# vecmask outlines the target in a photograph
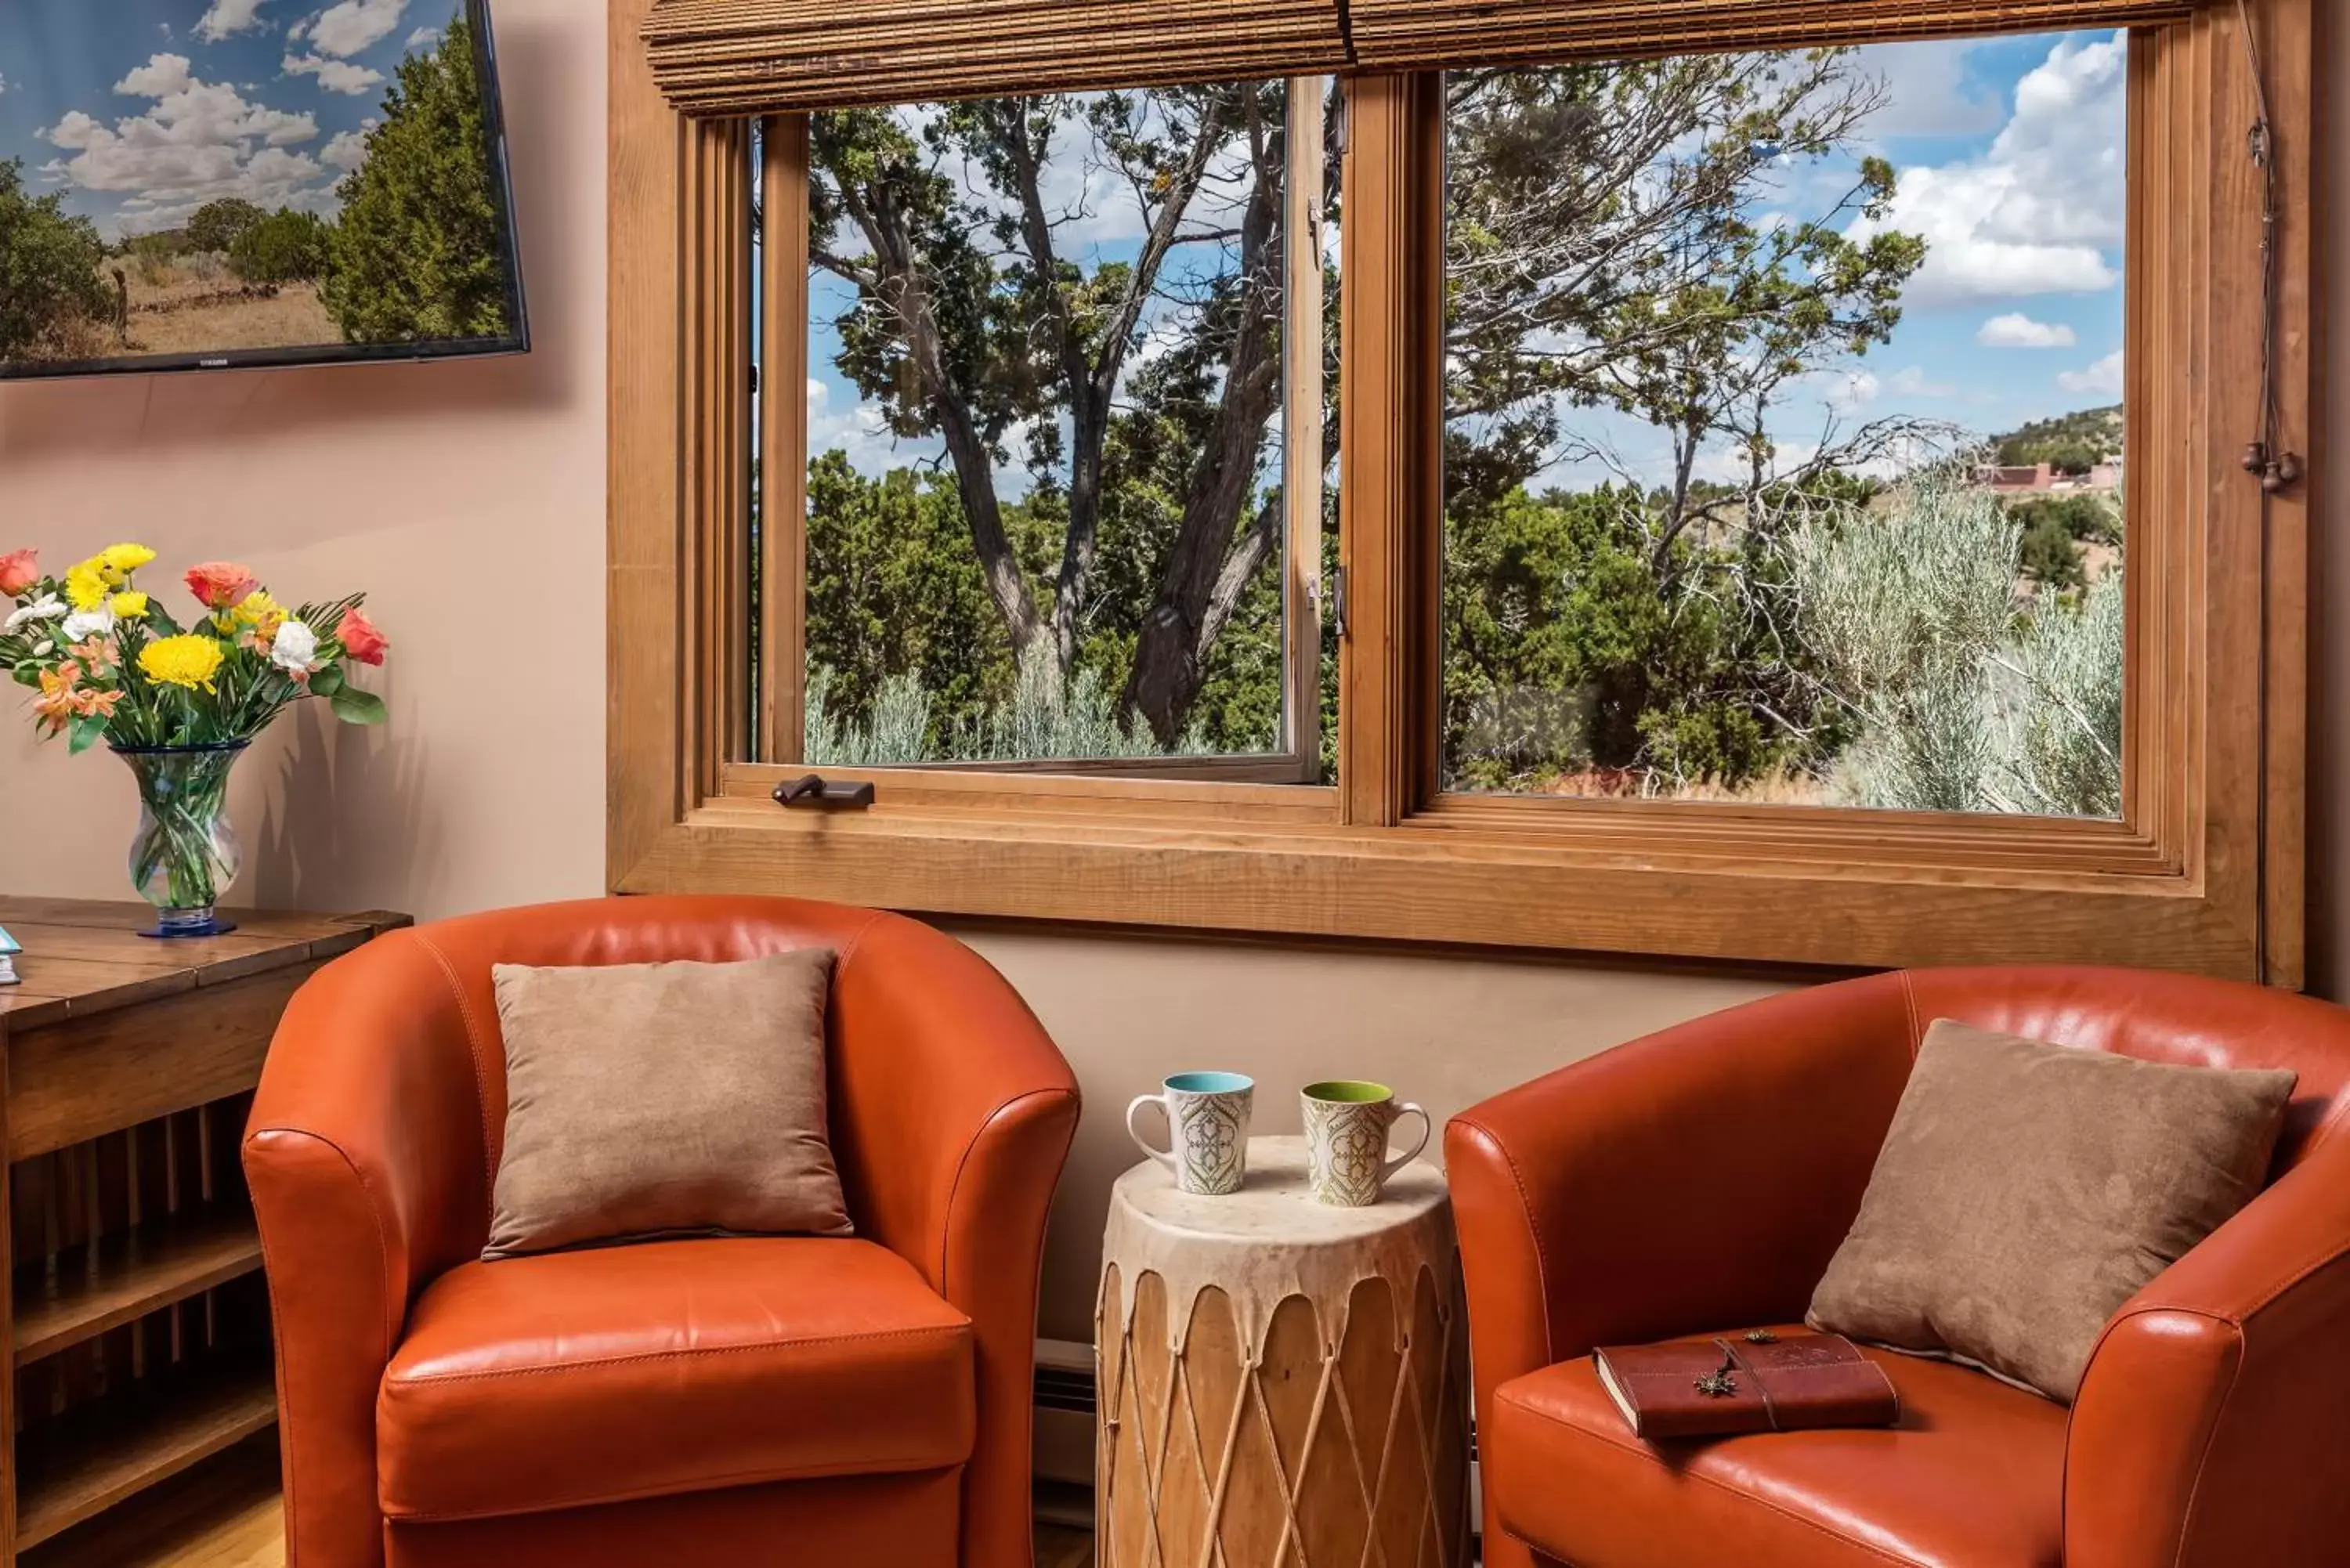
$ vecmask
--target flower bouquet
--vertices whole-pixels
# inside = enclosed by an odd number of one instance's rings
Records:
[[[308,698],[323,698],[343,722],[374,725],[386,717],[382,700],[349,683],[350,665],[380,665],[390,644],[362,612],[363,595],[289,608],[277,603],[246,567],[223,562],[197,566],[184,578],[201,610],[184,625],[136,585],[136,574],[157,557],[147,547],[124,543],[70,567],[60,579],[41,575],[33,550],[0,556],[0,598],[15,602],[0,628],[0,659],[18,684],[33,689],[36,723],[44,738],[62,737],[76,754],[102,740],[132,768],[143,809],[129,863],[135,886],[160,911],[156,937],[213,935],[233,929],[214,913],[216,897],[236,876],[240,852],[224,806],[230,769],[250,742],[291,704]]]

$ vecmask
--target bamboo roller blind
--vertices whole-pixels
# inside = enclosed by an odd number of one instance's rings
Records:
[[[1349,0],[1354,67],[1365,71],[1421,70],[1601,57],[1650,56],[1700,49],[1800,47],[1849,42],[2153,24],[2176,20],[2189,14],[2194,0]]]
[[[1337,0],[659,0],[644,29],[656,82],[674,105],[690,115],[760,113],[1080,89],[1272,78],[1339,69],[1347,64]]]
[[[2188,16],[2196,0],[658,0],[643,31],[657,85],[680,110],[693,115],[743,115],[993,96],[1269,78],[1338,70],[1402,71],[1739,47],[1796,47],[1848,41],[2164,23]]]

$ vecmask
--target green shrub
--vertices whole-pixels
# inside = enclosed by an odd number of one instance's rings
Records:
[[[244,283],[275,285],[298,281],[314,281],[322,275],[328,262],[330,229],[317,215],[285,208],[244,230],[235,239],[230,251],[231,267]]]
[[[2119,545],[2122,542],[2122,518],[2116,507],[2095,494],[2079,493],[2006,502],[2008,513],[2027,533],[2050,522],[2075,543]]]
[[[89,324],[111,317],[113,291],[99,277],[105,252],[95,225],[88,219],[66,215],[58,194],[33,198],[24,191],[20,161],[0,161],[0,358],[68,358]]]
[[[382,123],[369,133],[367,161],[338,187],[344,207],[332,238],[322,298],[346,339],[360,343],[499,336],[510,330],[509,289],[490,169],[484,106],[469,24],[462,15],[452,21],[436,52],[406,57],[384,99]]]
[[[2021,537],[2020,556],[2022,571],[2036,582],[2059,591],[2079,588],[2086,580],[2075,539],[2060,517],[2044,514],[2026,528]]]
[[[198,209],[185,227],[186,247],[198,251],[229,254],[234,252],[240,241],[266,220],[268,214],[255,203],[234,198],[213,201]]]
[[[1830,779],[1835,797],[1847,804],[1888,809],[2113,816],[2119,814],[2123,575],[2114,569],[2080,595],[2061,595],[2044,587],[2019,605],[2015,589],[2022,543],[2014,519],[1986,492],[1921,481],[1903,487],[1882,514],[1823,514],[1810,521],[1795,539],[1799,624],[1830,686],[1860,719],[1857,737],[1835,758]]]

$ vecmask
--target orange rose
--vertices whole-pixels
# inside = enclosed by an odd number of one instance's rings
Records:
[[[368,618],[361,608],[354,607],[343,617],[336,635],[348,658],[356,662],[371,666],[381,666],[390,645],[387,638]]]
[[[0,597],[18,597],[40,577],[37,568],[37,552],[28,547],[0,556]]]
[[[215,562],[194,566],[185,575],[187,587],[207,608],[216,612],[226,610],[242,600],[260,585],[250,568],[235,563]]]

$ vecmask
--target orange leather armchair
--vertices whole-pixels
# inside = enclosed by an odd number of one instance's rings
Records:
[[[1446,1148],[1467,1277],[1489,1567],[1669,1568],[1932,1564],[1946,1568],[2289,1568],[2350,1562],[2350,1010],[2248,985],[2123,970],[2022,968],[1899,972],[1792,992],[1679,1027],[1562,1070],[1471,1109],[1449,1125]],[[1631,1438],[1590,1371],[1595,1346],[1796,1323],[1857,1210],[1924,1026],[1939,1018],[2171,1064],[2295,1068],[2300,1082],[2267,1191],[2123,1306],[2107,1328],[2071,1409],[1951,1363],[1882,1354],[1906,1408],[1897,1429],[1761,1435],[1651,1450]]]
[[[244,1147],[275,1309],[290,1568],[836,1563],[1004,1568],[1030,1563],[1032,1365],[1042,1231],[1079,1109],[1070,1069],[1015,993],[972,951],[921,925],[887,914],[792,900],[650,898],[582,902],[465,918],[392,934],[322,970],[289,1005],[263,1075]],[[830,1012],[830,1122],[856,1238],[696,1238],[480,1262],[507,1105],[490,966],[733,960],[819,943],[838,951]]]

